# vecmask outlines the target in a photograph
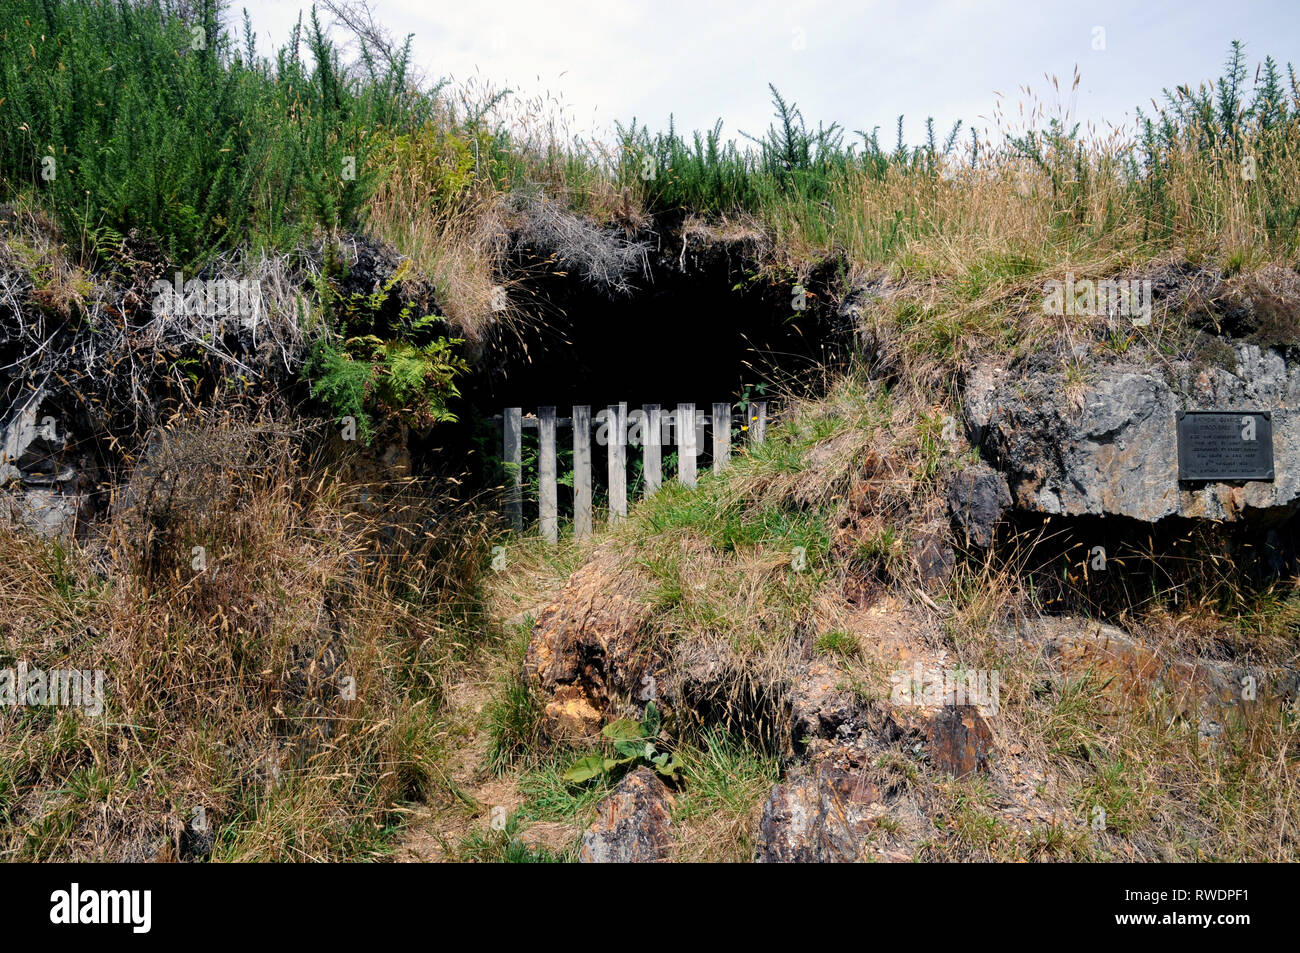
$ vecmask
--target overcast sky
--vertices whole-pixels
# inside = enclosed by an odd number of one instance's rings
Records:
[[[919,142],[926,115],[945,131],[957,118],[991,129],[998,92],[1014,115],[1026,84],[1049,105],[1068,104],[1075,118],[1096,124],[1126,122],[1164,88],[1217,76],[1232,37],[1246,41],[1251,67],[1267,53],[1300,66],[1300,4],[1297,0],[1208,2],[1201,0],[1065,3],[1048,0],[935,0],[456,0],[372,0],[379,20],[400,37],[413,32],[416,64],[426,75],[463,81],[476,74],[527,94],[543,92],[562,98],[580,129],[601,132],[634,116],[654,129],[666,127],[670,112],[681,130],[709,127],[721,116],[725,134],[761,133],[770,121],[769,81],[811,121],[838,121],[850,131],[881,126],[882,142],[892,146],[897,115],[903,112],[908,142]],[[293,0],[262,0],[248,8],[264,52],[269,41],[283,42],[304,3]],[[1083,78],[1072,102],[1068,86],[1076,65]],[[1057,96],[1043,77],[1057,74],[1063,94]]]

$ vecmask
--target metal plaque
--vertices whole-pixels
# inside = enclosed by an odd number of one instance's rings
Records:
[[[1271,413],[1252,411],[1179,411],[1177,415],[1179,481],[1273,481],[1274,477]]]

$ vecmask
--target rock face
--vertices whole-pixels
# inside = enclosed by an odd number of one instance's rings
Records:
[[[595,735],[611,702],[618,696],[639,698],[654,666],[646,651],[646,628],[652,610],[640,597],[642,581],[635,571],[622,564],[614,553],[599,554],[571,576],[556,601],[544,610],[535,625],[525,659],[525,677],[548,697],[543,720],[552,738]]]
[[[773,789],[761,815],[756,853],[757,862],[863,862],[877,857],[871,836],[878,817],[885,813],[876,787],[862,778],[853,768],[823,761],[806,769],[798,769]]]
[[[997,524],[1012,501],[1005,476],[981,463],[954,474],[948,490],[948,505],[957,541],[979,549],[987,549],[992,545]]]
[[[583,834],[579,857],[581,863],[645,863],[665,860],[673,844],[671,813],[672,794],[654,772],[643,766],[623,778],[613,793],[598,805],[596,822]]]
[[[1060,363],[1001,377],[986,368],[968,377],[966,406],[970,433],[980,436],[985,454],[1006,478],[1016,509],[1058,515],[1117,515],[1153,522],[1169,516],[1200,517],[1229,521],[1268,511],[1276,515],[1300,508],[1300,365],[1280,351],[1239,342],[1233,348],[1232,370],[1214,366],[1198,369],[1188,361],[1175,362],[1164,369],[1119,363],[1089,367],[1082,383],[1068,379]],[[1179,484],[1175,413],[1180,410],[1272,411],[1276,479],[1272,482]],[[970,510],[987,505],[992,496],[964,486],[957,489],[958,497],[971,497]]]
[[[44,537],[66,536],[74,531],[78,515],[86,507],[89,489],[94,484],[94,465],[69,453],[69,435],[61,430],[59,420],[44,403],[45,391],[38,391],[17,407],[13,416],[0,430],[0,517],[25,524]]]
[[[1115,627],[1089,620],[1066,617],[1038,620],[1029,638],[1040,641],[1044,657],[1057,672],[1069,679],[1089,678],[1096,687],[1100,714],[1116,714],[1154,701],[1167,713],[1195,722],[1204,735],[1217,735],[1230,710],[1244,702],[1287,703],[1296,695],[1297,673],[1293,670],[1235,668],[1225,663],[1179,660]]]
[[[945,705],[930,720],[928,731],[929,752],[933,766],[937,769],[961,777],[980,771],[987,771],[993,740],[992,734],[978,708],[973,705]]]

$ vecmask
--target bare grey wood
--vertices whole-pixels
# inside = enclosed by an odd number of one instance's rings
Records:
[[[661,457],[662,447],[661,412],[659,403],[643,405],[644,419],[643,454],[644,494],[647,498],[652,495],[660,488],[662,481],[662,462]]]
[[[760,401],[751,404],[748,412],[750,417],[749,426],[750,440],[755,443],[760,444],[764,442],[767,419],[767,401]]]
[[[678,453],[678,480],[684,485],[693,489],[696,485],[696,453],[695,405],[691,403],[678,403],[676,412],[675,425]]]
[[[627,403],[626,402],[608,407],[609,417],[607,431],[608,486],[609,508],[608,520],[611,525],[627,515],[626,471]]]
[[[558,539],[557,466],[556,459],[556,412],[554,406],[538,408],[539,442],[539,519],[541,535],[548,542],[555,543]]]
[[[712,406],[712,452],[713,460],[712,465],[714,473],[720,473],[729,463],[731,430],[731,414],[732,406],[728,403],[720,403],[715,402]]]
[[[585,405],[572,407],[573,432],[574,500],[574,537],[582,538],[592,531],[592,465],[591,452],[590,407]]]
[[[519,532],[523,530],[521,479],[521,407],[505,408],[503,416],[503,457],[506,473],[506,511],[511,524],[515,531]]]

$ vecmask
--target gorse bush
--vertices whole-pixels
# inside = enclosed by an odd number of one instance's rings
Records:
[[[1293,68],[1288,64],[1284,83],[1281,68],[1270,55],[1256,70],[1252,93],[1243,43],[1233,41],[1222,78],[1194,89],[1186,84],[1164,92],[1165,104],[1151,117],[1139,111],[1140,137],[1133,163],[1148,221],[1164,235],[1176,231],[1180,217],[1199,213],[1220,220],[1228,215],[1229,205],[1240,205],[1256,214],[1266,239],[1296,248],[1300,206],[1295,174],[1300,142],[1300,88]]]
[[[724,214],[745,212],[756,214],[773,205],[793,202],[808,205],[829,202],[835,193],[835,182],[852,172],[864,172],[878,179],[891,167],[937,173],[939,156],[951,154],[962,123],[956,123],[940,153],[931,119],[927,120],[927,145],[909,148],[903,141],[903,116],[898,117],[898,142],[892,153],[881,148],[878,130],[858,133],[863,143],[844,145],[844,130],[836,123],[809,128],[798,105],[788,101],[770,84],[775,120],[762,136],[741,133],[748,146],[723,138],[721,119],[708,132],[695,132],[689,141],[677,132],[670,116],[668,132],[655,134],[634,119],[626,126],[616,122],[618,145],[615,175],[622,184],[639,186],[649,210]]]
[[[1300,215],[1300,94],[1293,69],[1266,57],[1250,82],[1243,45],[1233,42],[1223,77],[1196,88],[1178,86],[1150,116],[1139,110],[1135,136],[1090,140],[1066,114],[1045,118],[1031,110],[1028,129],[1004,129],[1002,138],[984,142],[973,128],[964,143],[960,120],[944,135],[927,118],[921,145],[907,144],[900,115],[893,149],[882,143],[879,127],[847,139],[838,125],[808,127],[798,107],[772,88],[775,120],[763,136],[743,135],[744,144],[724,139],[720,120],[712,129],[686,138],[672,126],[657,135],[635,121],[618,126],[611,173],[622,187],[634,190],[649,212],[753,217],[798,254],[843,256],[858,263],[907,261],[916,242],[936,238],[940,247],[997,234],[1012,246],[1034,242],[1050,254],[1077,253],[1090,245],[1105,254],[1120,249],[1185,246],[1232,248],[1260,241],[1288,254],[1296,248]]]
[[[358,36],[359,60],[346,68],[315,13],[296,26],[283,47],[262,56],[250,30],[227,29],[225,0],[110,2],[102,0],[11,0],[0,11],[0,176],[12,187],[44,194],[72,246],[87,253],[111,251],[133,228],[152,236],[177,265],[199,265],[217,249],[243,243],[292,247],[308,233],[371,227],[409,253],[445,292],[467,297],[451,308],[467,327],[489,312],[491,253],[483,248],[499,194],[532,188],[599,219],[635,223],[641,213],[751,218],[772,233],[792,257],[840,256],[857,263],[898,262],[909,268],[931,239],[940,248],[991,233],[1014,245],[1108,253],[1139,244],[1237,249],[1256,241],[1294,250],[1300,215],[1298,93],[1294,71],[1267,56],[1252,77],[1243,45],[1234,42],[1222,77],[1198,87],[1179,85],[1151,115],[1140,111],[1132,140],[1094,142],[1063,114],[985,141],[958,122],[945,134],[928,118],[919,145],[905,142],[901,115],[892,148],[877,128],[848,134],[839,124],[807,123],[798,105],[771,88],[775,118],[765,132],[725,139],[721,122],[691,135],[617,123],[613,146],[562,133],[544,114],[520,119],[500,111],[511,95],[502,89],[456,106],[441,80],[421,89],[408,74],[409,44],[378,52]]]
[[[146,232],[178,265],[196,264],[219,249],[247,241],[290,244],[309,228],[354,228],[376,172],[367,161],[376,129],[417,120],[428,101],[406,83],[406,50],[382,68],[367,54],[365,76],[347,76],[314,13],[307,28],[300,23],[273,59],[259,57],[247,22],[242,50],[222,27],[223,0],[203,0],[183,8],[155,0],[135,4],[81,0],[13,0],[0,13],[0,173],[13,185],[27,184],[45,192],[71,242],[90,252],[135,228]]]

